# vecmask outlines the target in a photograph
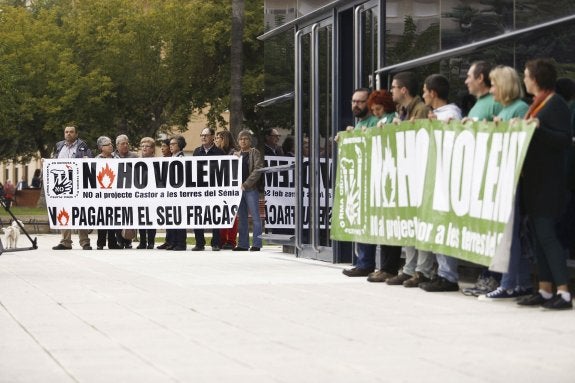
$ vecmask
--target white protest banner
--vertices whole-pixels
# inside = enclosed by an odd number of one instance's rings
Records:
[[[295,228],[295,190],[294,169],[287,169],[276,172],[268,172],[263,174],[265,185],[266,228]],[[265,156],[265,167],[293,165],[295,162],[295,157]]]
[[[241,169],[238,158],[234,156],[103,159],[45,159],[43,167],[45,193],[50,227],[54,229],[93,228],[103,229],[124,228],[222,228],[231,227],[241,199]]]
[[[265,185],[266,228],[295,228],[295,202],[296,194],[295,189],[294,168],[277,172],[268,172],[263,174]],[[329,226],[330,222],[332,202],[331,183],[331,158],[320,158],[319,171],[320,175],[319,194],[319,214],[321,218],[319,226],[323,229]],[[310,181],[309,160],[306,156],[302,162],[302,190],[303,228],[309,228],[309,214],[310,198],[309,187]],[[265,156],[265,167],[283,166],[295,164],[295,157]]]

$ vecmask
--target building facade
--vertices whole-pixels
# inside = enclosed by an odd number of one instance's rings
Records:
[[[469,99],[464,82],[471,63],[478,60],[515,67],[521,74],[526,60],[538,57],[550,57],[556,61],[561,77],[575,78],[575,54],[572,48],[575,37],[575,0],[372,0],[368,1],[264,0],[266,32],[259,38],[264,41],[265,61],[265,99],[260,105],[270,125],[293,130],[296,140],[296,157],[301,159],[304,142],[310,158],[309,175],[301,171],[302,161],[296,161],[296,203],[300,204],[296,212],[295,246],[299,256],[336,262],[350,262],[352,253],[350,245],[331,241],[329,225],[320,225],[331,218],[327,200],[320,195],[324,187],[331,189],[335,180],[322,174],[335,174],[334,162],[322,160],[335,154],[334,138],[337,132],[354,123],[350,105],[351,96],[355,88],[388,89],[394,73],[406,70],[414,71],[422,81],[430,73],[441,73],[448,77],[451,87],[450,101],[458,103],[464,111],[469,109]],[[302,193],[303,184],[310,186],[309,196]],[[309,230],[302,229],[304,219],[310,223]],[[304,215],[303,205],[311,207]],[[297,202],[307,198],[305,205]]]

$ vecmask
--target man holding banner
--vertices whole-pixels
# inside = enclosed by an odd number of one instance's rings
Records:
[[[64,128],[64,140],[57,143],[52,157],[56,159],[71,158],[93,158],[92,152],[84,141],[78,138],[78,129],[76,125],[71,125]],[[72,250],[71,229],[61,229],[62,238],[60,243],[52,248],[54,250]],[[78,230],[80,244],[83,250],[91,250],[89,234],[89,230]],[[72,181],[64,174],[55,181],[59,187],[67,190],[72,187]]]
[[[225,155],[226,153],[214,144],[215,133],[214,129],[206,127],[201,131],[200,137],[202,145],[194,150],[193,156],[208,156]],[[203,251],[205,247],[204,229],[194,229],[196,244],[192,249],[192,251]],[[211,246],[213,251],[220,251],[220,240],[219,229],[213,229],[212,234]]]
[[[493,121],[493,118],[498,115],[501,110],[502,105],[494,100],[494,96],[490,93],[491,83],[489,76],[492,67],[487,61],[477,61],[472,63],[467,73],[465,84],[470,94],[476,98],[476,102],[468,113],[467,118],[473,121]],[[483,270],[478,278],[476,283],[471,287],[462,289],[463,294],[477,296],[485,294],[494,290],[499,286],[499,279],[496,273],[490,272],[487,268],[483,268]]]
[[[424,83],[423,90],[423,98],[426,105],[432,108],[429,117],[441,121],[448,122],[454,120],[461,120],[462,116],[461,111],[458,106],[452,103],[448,103],[449,87],[449,82],[447,78],[440,74],[434,74],[427,77]],[[451,257],[438,253],[436,257],[438,264],[437,278],[431,281],[419,284],[419,287],[428,292],[449,291],[455,291],[459,290],[458,282],[459,278],[458,271],[458,262],[456,258]]]
[[[354,116],[357,120],[355,127],[356,130],[360,130],[375,127],[379,119],[371,114],[368,105],[369,89],[361,88],[354,91],[352,98],[352,111]],[[357,257],[356,267],[342,270],[343,274],[349,277],[364,277],[369,275],[375,270],[375,254],[376,246],[371,244],[356,243]]]
[[[399,105],[400,117],[401,121],[412,121],[418,119],[424,119],[428,118],[429,109],[417,94],[419,87],[415,74],[411,72],[402,72],[395,75],[392,81],[392,89],[393,100]],[[406,254],[406,262],[401,274],[387,280],[386,283],[390,285],[403,285],[406,287],[416,287],[422,282],[430,281],[434,260],[430,252],[417,250],[412,245],[405,248]]]

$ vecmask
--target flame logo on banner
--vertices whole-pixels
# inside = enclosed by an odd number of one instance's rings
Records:
[[[115,178],[115,174],[110,167],[109,167],[107,163],[106,165],[98,174],[97,179],[102,189],[110,189],[113,183]]]
[[[67,226],[69,221],[70,216],[66,210],[62,209],[59,213],[57,217],[57,219],[60,225],[63,226]]]

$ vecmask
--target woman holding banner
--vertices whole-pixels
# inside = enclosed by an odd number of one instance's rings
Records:
[[[385,90],[377,90],[370,93],[367,100],[367,105],[373,116],[378,119],[377,127],[382,127],[386,124],[390,124],[397,116],[396,109],[398,109],[391,93]],[[383,282],[397,275],[400,268],[402,246],[380,245],[380,269],[370,273],[367,279],[370,282]],[[363,251],[368,254],[371,253],[370,257],[375,260],[375,256],[377,247],[375,245],[361,244]]]
[[[385,90],[377,90],[370,93],[367,102],[372,115],[378,118],[378,126],[383,126],[381,125],[392,123],[394,119],[397,115],[396,111],[397,107],[393,100],[392,94]]]
[[[153,249],[155,244],[155,240],[157,229],[139,229],[139,236],[140,242],[136,249]],[[154,139],[150,137],[145,137],[140,140],[140,157],[144,158],[155,157],[156,143]]]
[[[524,72],[524,81],[527,91],[534,95],[534,100],[525,117],[529,119],[537,119],[538,123],[529,146],[524,165],[521,179],[524,207],[530,224],[539,275],[539,291],[517,302],[521,306],[540,306],[550,310],[572,309],[572,299],[568,286],[569,274],[567,265],[568,251],[563,247],[558,238],[556,226],[567,201],[567,190],[564,166],[566,151],[571,142],[570,125],[570,111],[564,100],[554,92],[557,74],[554,64],[548,59],[536,59],[527,62]],[[553,283],[558,292],[553,296]]]
[[[242,195],[238,213],[239,217],[239,243],[232,251],[250,251],[259,251],[262,246],[262,239],[260,238],[262,231],[262,225],[259,213],[259,193],[258,184],[260,180],[261,174],[258,170],[263,167],[263,157],[259,151],[253,147],[253,141],[252,133],[248,130],[243,130],[238,134],[239,150],[233,153],[240,158],[240,162],[242,169]],[[252,219],[253,230],[252,245],[249,249],[249,244],[248,209]]]
[[[236,143],[233,136],[229,130],[217,131],[214,142],[216,146],[220,148],[225,154],[233,154],[237,147]],[[238,231],[238,219],[236,215],[232,228],[220,229],[220,236],[221,248],[225,250],[235,249],[237,243],[236,239]]]
[[[166,229],[166,237],[169,237],[170,239],[166,248],[167,250],[180,251],[185,251],[187,248],[187,229]],[[183,149],[186,147],[186,141],[184,137],[180,135],[178,135],[171,138],[169,146],[173,157],[183,157],[184,155]]]
[[[533,290],[531,275],[531,266],[529,261],[522,251],[520,235],[521,224],[524,215],[521,211],[521,190],[519,186],[516,192],[513,225],[513,234],[510,252],[508,272],[502,274],[500,286],[487,294],[479,296],[479,300],[498,300],[519,297],[532,294]],[[519,76],[515,69],[507,66],[497,66],[490,72],[491,88],[489,92],[493,95],[493,99],[502,105],[502,109],[494,119],[494,121],[508,121],[515,118],[522,118],[530,107],[522,100],[523,90]]]

